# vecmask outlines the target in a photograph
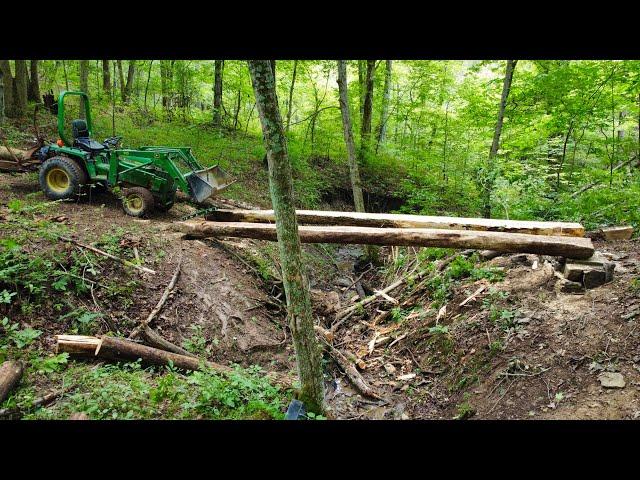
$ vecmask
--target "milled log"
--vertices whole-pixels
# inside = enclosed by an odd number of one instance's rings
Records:
[[[299,224],[351,226],[386,228],[419,228],[486,231],[517,233],[523,233],[535,235],[549,235],[583,237],[585,228],[579,223],[528,221],[497,219],[446,217],[401,214],[301,210],[296,210],[296,216]],[[226,222],[272,223],[276,221],[272,210],[226,210],[222,209],[206,215],[205,219],[211,221]]]
[[[175,367],[190,371],[200,370],[203,366],[222,374],[230,374],[236,372],[233,368],[199,358],[166,351],[134,342],[121,338],[108,336],[94,337],[67,335],[56,335],[58,352],[67,352],[71,354],[85,354],[90,349],[89,345],[94,345],[92,356],[117,361],[135,361],[140,358],[144,364],[163,366],[171,364]],[[290,388],[293,380],[288,376],[274,372],[267,372],[267,376],[277,384],[286,388]]]
[[[24,372],[24,364],[20,361],[5,361],[0,367],[0,404],[4,401],[19,382]]]
[[[595,251],[590,239],[586,238],[559,236],[548,236],[513,233],[413,228],[385,228],[330,226],[299,226],[300,240],[305,243],[326,243],[392,245],[435,247],[485,249],[511,253],[529,253],[582,259],[590,257]],[[176,223],[175,228],[185,233],[192,238],[221,237],[240,237],[276,241],[276,228],[274,224],[249,223],[240,222],[236,223],[201,221],[192,221]]]

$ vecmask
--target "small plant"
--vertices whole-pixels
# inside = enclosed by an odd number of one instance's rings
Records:
[[[10,304],[12,300],[12,297],[16,295],[16,292],[9,292],[7,289],[0,291],[0,304]]]
[[[429,333],[436,335],[445,335],[449,333],[449,330],[447,326],[441,325],[436,325],[434,326],[429,328]]]
[[[457,414],[453,419],[461,420],[466,419],[472,416],[476,413],[474,408],[470,405],[469,400],[470,396],[467,392],[463,396],[464,402],[458,405],[457,406]]]
[[[104,315],[99,312],[92,312],[82,308],[76,309],[60,317],[59,320],[62,321],[71,318],[72,320],[72,332],[84,335],[93,333],[96,320],[102,317]]]
[[[201,355],[204,354],[209,353],[210,348],[206,346],[207,341],[203,333],[202,325],[191,325],[190,328],[193,333],[191,337],[182,343],[183,348],[192,353]]]
[[[68,361],[69,354],[65,352],[60,354],[53,356],[42,358],[38,357],[31,359],[31,365],[34,370],[41,374],[45,374],[57,372],[61,371],[66,365]]]
[[[4,317],[0,325],[4,329],[6,338],[13,342],[17,348],[23,348],[29,345],[42,334],[42,331],[30,328],[20,330],[18,324],[16,323],[11,324],[8,318]]]
[[[305,419],[314,420],[326,420],[326,417],[322,415],[313,413],[314,412],[307,412],[305,416],[307,418]]]

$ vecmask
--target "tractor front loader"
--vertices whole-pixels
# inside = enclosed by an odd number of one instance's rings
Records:
[[[196,159],[188,147],[143,146],[137,149],[118,148],[122,136],[110,137],[100,143],[91,138],[92,134],[91,111],[87,94],[79,91],[62,91],[58,100],[58,126],[59,140],[54,144],[42,147],[37,154],[42,163],[39,174],[40,186],[49,199],[63,199],[76,197],[86,185],[99,184],[109,189],[117,187],[121,190],[123,208],[127,214],[138,217],[144,216],[154,208],[165,212],[173,206],[177,189],[181,190],[195,202],[200,203],[227,188],[231,183],[226,173],[217,165],[205,169]],[[72,120],[72,139],[65,134],[65,106],[64,99],[69,96],[80,96],[81,109],[84,105],[84,118]]]

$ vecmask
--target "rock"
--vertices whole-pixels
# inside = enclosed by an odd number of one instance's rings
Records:
[[[388,363],[384,365],[384,367],[385,371],[389,374],[394,374],[396,371],[396,367],[389,363]]]
[[[600,286],[613,280],[613,272],[615,268],[615,264],[606,260],[606,259],[597,253],[589,259],[585,260],[568,260],[564,267],[564,277],[570,281],[581,283],[588,289],[594,288]]]
[[[397,380],[406,381],[408,381],[416,377],[417,375],[414,373],[410,373],[408,374],[402,375],[398,377],[397,376]]]
[[[582,284],[577,282],[572,281],[565,279],[560,279],[556,285],[556,287],[560,292],[565,293],[584,293],[584,289]]]
[[[493,250],[481,250],[479,253],[480,258],[483,260],[490,260],[501,255],[501,253]]]
[[[626,383],[622,374],[614,372],[604,372],[597,376],[602,386],[606,388],[625,388]]]
[[[604,269],[595,268],[591,268],[584,271],[583,282],[585,288],[590,289],[606,284],[606,273]]]

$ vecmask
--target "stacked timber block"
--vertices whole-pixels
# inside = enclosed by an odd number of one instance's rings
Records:
[[[614,265],[595,251],[591,238],[585,238],[585,229],[580,223],[525,221],[497,219],[445,217],[399,214],[303,210],[296,210],[300,240],[304,243],[335,243],[379,245],[394,245],[486,250],[500,253],[520,253],[555,256],[567,260],[556,262],[560,269],[564,268],[563,291],[581,291],[612,281]],[[227,210],[221,209],[207,215],[204,220],[193,220],[181,222],[173,227],[185,234],[186,238],[229,237],[241,237],[277,241],[274,210]],[[623,238],[629,235],[628,227],[602,229],[601,234]]]
[[[613,280],[613,275],[615,267],[614,263],[609,261],[597,251],[593,256],[587,259],[567,259],[564,268],[564,276],[568,281],[577,283],[587,289],[598,287]]]

